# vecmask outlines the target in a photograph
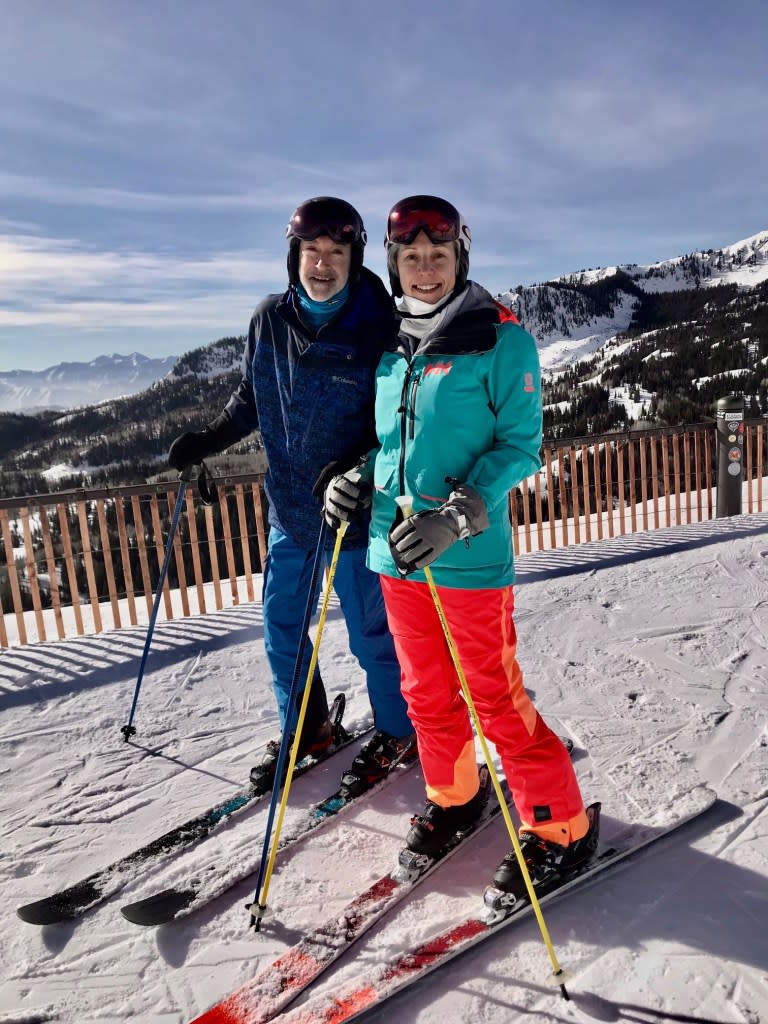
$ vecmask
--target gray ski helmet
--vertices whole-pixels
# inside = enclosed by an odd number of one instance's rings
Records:
[[[404,198],[392,207],[388,216],[385,243],[387,254],[387,267],[393,296],[397,298],[403,294],[397,267],[397,257],[400,245],[412,243],[417,234],[423,230],[434,245],[455,241],[457,249],[457,261],[455,291],[462,291],[467,282],[469,266],[469,253],[471,246],[471,233],[461,213],[448,201],[436,196],[417,195]]]
[[[355,284],[359,278],[367,236],[362,219],[354,207],[342,199],[323,196],[309,199],[300,204],[292,214],[286,229],[289,246],[287,261],[289,284],[295,286],[299,283],[299,249],[301,240],[310,241],[322,236],[327,236],[337,243],[351,245],[350,284]]]

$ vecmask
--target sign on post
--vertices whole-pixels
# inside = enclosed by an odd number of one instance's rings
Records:
[[[739,395],[731,395],[717,400],[717,462],[718,472],[716,517],[720,518],[740,514],[742,509],[742,488],[744,445],[744,398]]]

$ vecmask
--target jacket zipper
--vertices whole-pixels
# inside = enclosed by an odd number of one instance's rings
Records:
[[[414,438],[415,430],[415,409],[417,392],[421,377],[421,372],[418,372],[413,375],[410,387],[409,406],[409,426],[408,435],[411,440]]]
[[[421,374],[410,361],[402,385],[400,406],[398,411],[401,417],[400,424],[400,449],[399,472],[400,493],[405,495],[405,461],[407,440],[413,440],[415,433],[415,408],[417,391],[421,378]]]

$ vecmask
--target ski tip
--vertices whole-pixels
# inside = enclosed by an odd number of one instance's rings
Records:
[[[77,914],[69,913],[59,904],[48,899],[43,899],[17,908],[16,913],[19,918],[26,923],[39,926],[43,926],[61,923],[74,918]]]
[[[132,904],[121,907],[121,913],[124,918],[134,924],[142,926],[155,926],[170,922],[193,902],[197,894],[195,890],[181,890],[169,889]]]
[[[77,919],[104,898],[103,890],[89,878],[77,884],[36,901],[17,908],[16,914],[24,922],[39,926],[52,925]]]
[[[234,1007],[230,1006],[231,1000],[227,1000],[216,1005],[192,1021],[191,1024],[246,1024],[247,1018]]]

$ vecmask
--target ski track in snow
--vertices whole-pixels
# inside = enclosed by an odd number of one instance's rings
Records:
[[[700,1024],[765,1024],[768,1019],[768,698],[768,514],[658,532],[650,539],[622,538],[521,558],[516,618],[525,681],[551,727],[575,741],[574,762],[586,800],[602,799],[607,818],[661,824],[666,802],[685,799],[701,783],[712,785],[722,801],[716,821],[698,825],[684,842],[672,841],[544,911],[560,961],[571,974],[569,1004],[548,984],[549,964],[533,918],[511,926],[380,1010],[371,1010],[365,1020],[452,1024],[518,1022],[659,1021],[682,1015]],[[254,875],[187,919],[158,929],[140,929],[121,919],[119,906],[196,873],[259,860],[268,800],[225,825],[202,845],[168,861],[78,922],[38,929],[17,920],[15,907],[72,883],[243,787],[258,749],[278,732],[263,650],[260,606],[255,604],[157,626],[137,709],[137,735],[127,744],[119,733],[129,711],[145,634],[135,629],[2,651],[0,658],[3,854],[0,876],[7,926],[0,958],[0,1024],[44,1022],[184,1024],[259,969],[393,865],[411,814],[423,805],[423,782],[416,768],[278,857],[262,933],[249,932],[244,904],[253,897]],[[478,908],[481,890],[510,844],[500,821],[420,886],[391,918],[380,922],[297,1005],[343,990],[366,968]],[[370,716],[361,675],[348,649],[338,607],[333,601],[320,658],[329,693],[348,692],[346,724],[358,727]],[[331,793],[355,749],[295,782],[284,831],[289,832],[305,807]]]

